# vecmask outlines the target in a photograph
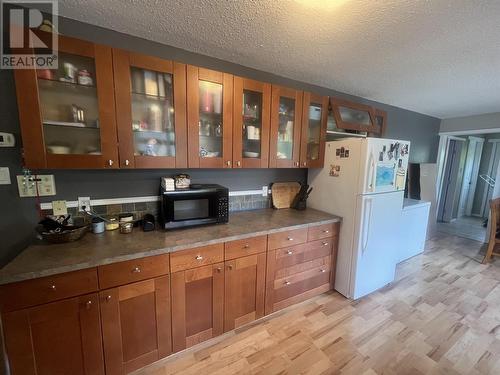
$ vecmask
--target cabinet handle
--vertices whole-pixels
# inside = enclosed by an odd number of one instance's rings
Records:
[[[329,232],[329,230],[323,230],[323,234],[324,233],[328,234]]]
[[[323,273],[327,271],[325,269],[321,269],[320,272]]]
[[[230,264],[226,267],[230,270],[234,269],[233,268],[233,265]]]
[[[229,159],[227,162],[226,160],[226,165],[229,166],[231,166],[231,162]]]
[[[127,158],[125,161],[125,165],[128,166],[129,166],[130,162]]]
[[[134,273],[140,273],[141,271],[142,270],[138,267],[136,267],[131,271]]]
[[[323,246],[327,246],[328,244],[328,242],[323,242],[323,244],[322,242]]]
[[[112,297],[110,296],[112,295],[108,295],[105,297],[106,301],[110,301]]]
[[[216,270],[219,274],[222,270],[222,268],[221,267],[217,267]]]
[[[109,159],[108,161],[108,165],[111,166],[112,166],[114,162],[112,161],[114,160]]]
[[[293,253],[293,251],[289,250],[287,252],[288,255],[292,255]]]
[[[56,290],[56,284],[55,286],[54,284],[50,286],[51,291],[52,290]]]
[[[285,281],[284,284],[286,285],[290,285],[290,281]]]
[[[247,249],[251,246],[249,244],[245,244],[244,247],[246,249]]]
[[[294,166],[297,167],[299,166],[299,162],[294,162]]]
[[[91,308],[92,302],[90,299],[89,301],[87,301],[85,305],[86,305],[86,308],[87,310]]]
[[[194,258],[197,260],[203,260],[203,257],[200,255],[198,255]]]
[[[306,167],[307,166],[307,162],[303,162],[303,166]]]
[[[241,166],[241,162],[239,161],[236,162],[237,167],[240,167]]]
[[[292,241],[295,240],[291,237],[288,237],[287,239],[288,241]]]

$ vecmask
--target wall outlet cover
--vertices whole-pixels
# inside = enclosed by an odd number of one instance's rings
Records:
[[[268,195],[268,186],[263,186],[262,189],[262,196],[267,197]]]
[[[20,175],[16,175],[18,187],[20,197],[36,197],[38,189],[38,196],[52,196],[56,195],[56,191],[54,175],[32,175],[28,176]]]
[[[10,174],[9,169],[8,167],[0,167],[0,185],[7,185],[11,184]]]
[[[67,215],[67,208],[66,201],[64,200],[61,200],[57,201],[52,201],[52,205],[53,215],[58,216],[63,215]]]
[[[78,208],[79,212],[90,212],[91,208],[91,202],[90,197],[78,197]]]

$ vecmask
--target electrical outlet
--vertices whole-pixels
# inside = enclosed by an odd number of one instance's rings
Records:
[[[262,189],[262,195],[263,197],[267,197],[268,195],[268,186],[263,186]]]
[[[7,185],[11,184],[10,174],[9,169],[8,167],[0,167],[0,185]]]
[[[56,191],[54,175],[16,175],[18,187],[20,197],[33,197],[37,196],[37,189],[39,196],[52,196],[56,195]]]
[[[66,202],[65,200],[62,200],[58,201],[52,201],[52,205],[53,215],[58,216],[63,215],[67,215],[67,207]]]
[[[90,212],[91,208],[91,202],[90,197],[78,197],[78,208],[79,212]]]

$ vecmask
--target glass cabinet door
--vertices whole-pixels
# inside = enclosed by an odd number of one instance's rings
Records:
[[[344,100],[336,98],[332,98],[331,103],[338,129],[353,130],[367,132],[375,131],[375,122],[373,108],[370,106]]]
[[[317,168],[323,166],[324,152],[326,133],[328,110],[328,97],[324,97],[307,92],[304,92],[303,109],[302,134],[301,148],[300,167],[306,167]]]
[[[182,93],[186,91],[183,81],[185,77],[185,66],[170,61],[114,49],[114,59],[116,79],[118,112],[120,151],[120,163],[121,167],[152,168],[186,167],[186,144],[181,142],[183,138],[182,131],[185,127],[185,117],[182,107],[178,107],[178,101],[182,103]]]
[[[239,168],[264,168],[268,167],[269,139],[269,123],[271,86],[268,84],[239,77],[234,77],[234,122],[233,153],[234,167]]]
[[[25,144],[26,164],[31,167],[68,168],[94,168],[117,167],[116,126],[114,104],[111,49],[79,40],[59,36],[58,69],[40,69],[16,73],[16,82],[18,93],[21,124]],[[41,123],[39,129],[33,124]]]
[[[188,76],[188,123],[189,167],[219,168],[232,166],[231,143],[231,135],[232,121],[231,117],[232,103],[232,75],[192,66],[188,66],[187,72]]]
[[[370,135],[372,136],[381,137],[384,135],[387,123],[387,113],[384,111],[380,109],[375,109],[374,114],[375,125],[374,130]]]
[[[302,93],[294,90],[273,85],[272,90],[271,129],[270,158],[270,167],[283,167],[287,168],[294,167],[299,167],[299,153],[301,133]]]

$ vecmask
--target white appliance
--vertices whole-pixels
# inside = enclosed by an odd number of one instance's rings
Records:
[[[404,244],[404,246],[398,246],[396,254],[397,254],[397,261],[400,262],[413,257],[423,252],[427,235],[427,229],[431,202],[412,199],[404,199],[402,212],[402,216],[400,224],[400,231],[397,233],[399,237],[398,243]]]
[[[394,280],[397,257],[398,236],[396,232],[400,229],[400,222],[402,209],[410,143],[405,141],[375,138],[349,138],[326,143],[325,165],[323,169],[309,170],[309,183],[314,189],[307,202],[310,207],[342,216],[343,220],[341,224],[335,285],[335,289],[348,298],[358,299],[386,285]]]

